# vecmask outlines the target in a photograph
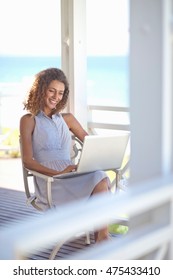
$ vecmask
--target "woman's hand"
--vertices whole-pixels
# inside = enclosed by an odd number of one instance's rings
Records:
[[[62,174],[71,172],[76,171],[77,167],[77,165],[70,165],[68,166],[61,172]]]

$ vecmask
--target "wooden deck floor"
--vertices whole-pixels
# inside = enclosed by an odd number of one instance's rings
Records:
[[[31,216],[40,215],[42,214],[40,213],[31,206],[27,206],[26,204],[26,200],[25,193],[21,191],[3,188],[0,188],[0,227],[6,225],[10,222],[11,223],[16,223],[22,220],[26,219],[27,216]],[[62,246],[57,255],[54,259],[68,259],[68,256],[80,250],[84,250],[87,246],[91,246],[94,242],[94,237],[92,233],[90,237],[91,241],[91,245],[85,245],[85,242],[84,237],[81,237],[72,241],[66,243]],[[29,259],[40,259],[44,260],[49,258],[49,255],[52,249],[53,248],[46,248],[41,251],[40,251],[29,257]]]

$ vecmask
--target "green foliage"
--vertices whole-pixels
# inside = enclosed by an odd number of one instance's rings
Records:
[[[128,227],[126,226],[116,224],[112,224],[110,225],[109,226],[109,232],[113,234],[126,234],[128,231]]]
[[[20,156],[19,145],[19,130],[17,129],[6,128],[2,128],[2,135],[4,135],[4,139],[1,144],[2,150],[1,148],[0,155],[1,156],[7,156],[7,155],[11,157],[18,157]],[[3,149],[4,146],[4,151]]]

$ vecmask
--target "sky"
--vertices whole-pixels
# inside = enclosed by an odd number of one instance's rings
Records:
[[[59,0],[0,0],[0,36],[1,40],[0,47],[0,55],[48,55],[60,55],[60,9]],[[128,0],[86,0],[87,6],[87,55],[112,55],[116,54],[121,55],[128,53],[128,48],[129,36],[128,19],[129,15],[128,10]]]

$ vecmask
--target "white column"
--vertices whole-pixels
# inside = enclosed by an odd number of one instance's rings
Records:
[[[163,109],[162,120],[163,129],[162,132],[162,171],[164,175],[168,175],[169,173],[173,172],[173,85],[172,81],[173,73],[173,51],[172,53],[173,47],[173,40],[172,42],[173,34],[173,5],[172,0],[166,0],[168,1],[163,1],[163,5],[162,9],[163,13],[163,94],[162,111]]]
[[[131,131],[132,135],[131,148],[131,182],[136,183],[147,180],[150,181],[154,177],[160,176],[160,178],[167,177],[173,172],[173,110],[172,71],[173,67],[172,56],[171,29],[171,6],[172,0],[130,0],[130,73]],[[162,207],[158,207],[153,211],[149,210],[141,215],[138,211],[130,221],[130,228],[135,231],[145,225],[152,225],[161,224],[163,220],[165,224],[172,223],[172,206],[169,202]],[[172,259],[173,249],[173,243],[169,242],[169,258]]]
[[[131,117],[132,147],[131,152],[132,156],[131,165],[131,178],[132,182],[136,182],[146,180],[159,175],[168,174],[171,170],[171,157],[173,156],[172,149],[173,144],[172,139],[172,113],[173,108],[172,99],[170,61],[172,62],[170,54],[170,21],[168,9],[171,0],[161,1],[163,0],[131,0],[130,3],[130,96]]]
[[[68,78],[70,85],[70,95],[68,107],[68,111],[72,112],[78,119],[85,129],[87,128],[87,106],[86,83],[86,79],[87,67],[86,60],[87,62],[86,51],[86,0],[61,0],[61,9],[62,37],[62,68],[66,74]]]

